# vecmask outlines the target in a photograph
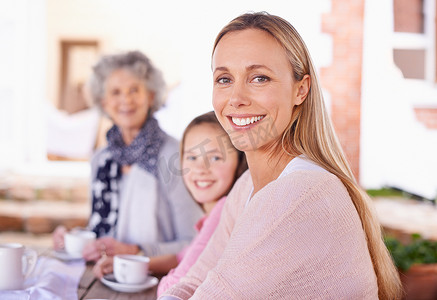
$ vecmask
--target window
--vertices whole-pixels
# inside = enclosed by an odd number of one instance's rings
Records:
[[[404,78],[424,80],[432,82],[436,80],[436,72],[435,57],[436,53],[435,48],[436,31],[435,14],[435,0],[393,0],[393,27],[394,31],[393,42],[393,58],[396,65],[402,72]]]
[[[69,113],[74,113],[89,107],[89,105],[83,93],[83,87],[91,72],[91,68],[97,60],[98,56],[98,45],[97,41],[61,41],[60,45],[61,51],[61,77],[60,84],[59,109],[66,111]]]
[[[394,5],[394,31],[397,32],[424,33],[424,5],[423,0],[394,0],[393,7]]]

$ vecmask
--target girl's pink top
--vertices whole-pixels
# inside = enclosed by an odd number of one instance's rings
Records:
[[[157,293],[158,297],[170,287],[179,282],[179,279],[184,276],[195,262],[205,247],[219,222],[222,210],[226,197],[222,197],[216,204],[208,216],[205,216],[197,222],[196,227],[199,233],[193,240],[192,243],[178,254],[178,259],[180,261],[177,267],[169,272],[168,275],[162,278],[159,284]]]

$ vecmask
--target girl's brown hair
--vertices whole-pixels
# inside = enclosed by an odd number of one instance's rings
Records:
[[[181,163],[182,164],[184,152],[185,140],[187,135],[191,129],[199,125],[204,124],[209,124],[215,126],[221,130],[224,134],[219,138],[227,139],[228,141],[224,147],[230,147],[234,148],[238,155],[238,161],[236,170],[234,176],[233,184],[230,186],[232,187],[235,182],[248,168],[244,152],[240,151],[234,147],[230,140],[228,135],[219,122],[213,110],[204,114],[198,116],[191,121],[187,126],[184,131],[180,145]],[[228,190],[222,196],[226,195],[230,191]]]

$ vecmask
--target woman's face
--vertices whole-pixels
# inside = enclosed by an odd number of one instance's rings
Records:
[[[184,171],[183,179],[187,187],[196,201],[202,204],[211,203],[218,200],[230,189],[233,183],[238,163],[238,153],[230,144],[228,137],[218,125],[202,123],[191,128],[186,134],[183,148],[182,167]]]
[[[223,36],[217,46],[213,55],[212,63],[214,84],[213,85],[213,106],[219,121],[228,133],[235,147],[242,151],[263,150],[267,151],[276,145],[290,122],[293,106],[299,104],[303,101],[299,96],[299,84],[293,80],[291,66],[284,49],[270,34],[258,29],[246,29],[239,31],[231,32]]]
[[[142,81],[129,71],[124,69],[115,70],[106,80],[104,87],[104,94],[102,102],[103,109],[109,116],[116,125],[120,128],[122,133],[127,131],[140,130],[146,119],[148,111],[152,104],[153,98],[152,93],[147,90]]]

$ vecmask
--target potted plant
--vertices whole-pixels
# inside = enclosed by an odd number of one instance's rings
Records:
[[[411,242],[407,244],[403,244],[397,239],[393,237],[385,237],[385,243],[393,259],[395,264],[398,269],[405,293],[405,299],[437,299],[437,241],[433,241],[424,239],[418,234],[411,235]]]

